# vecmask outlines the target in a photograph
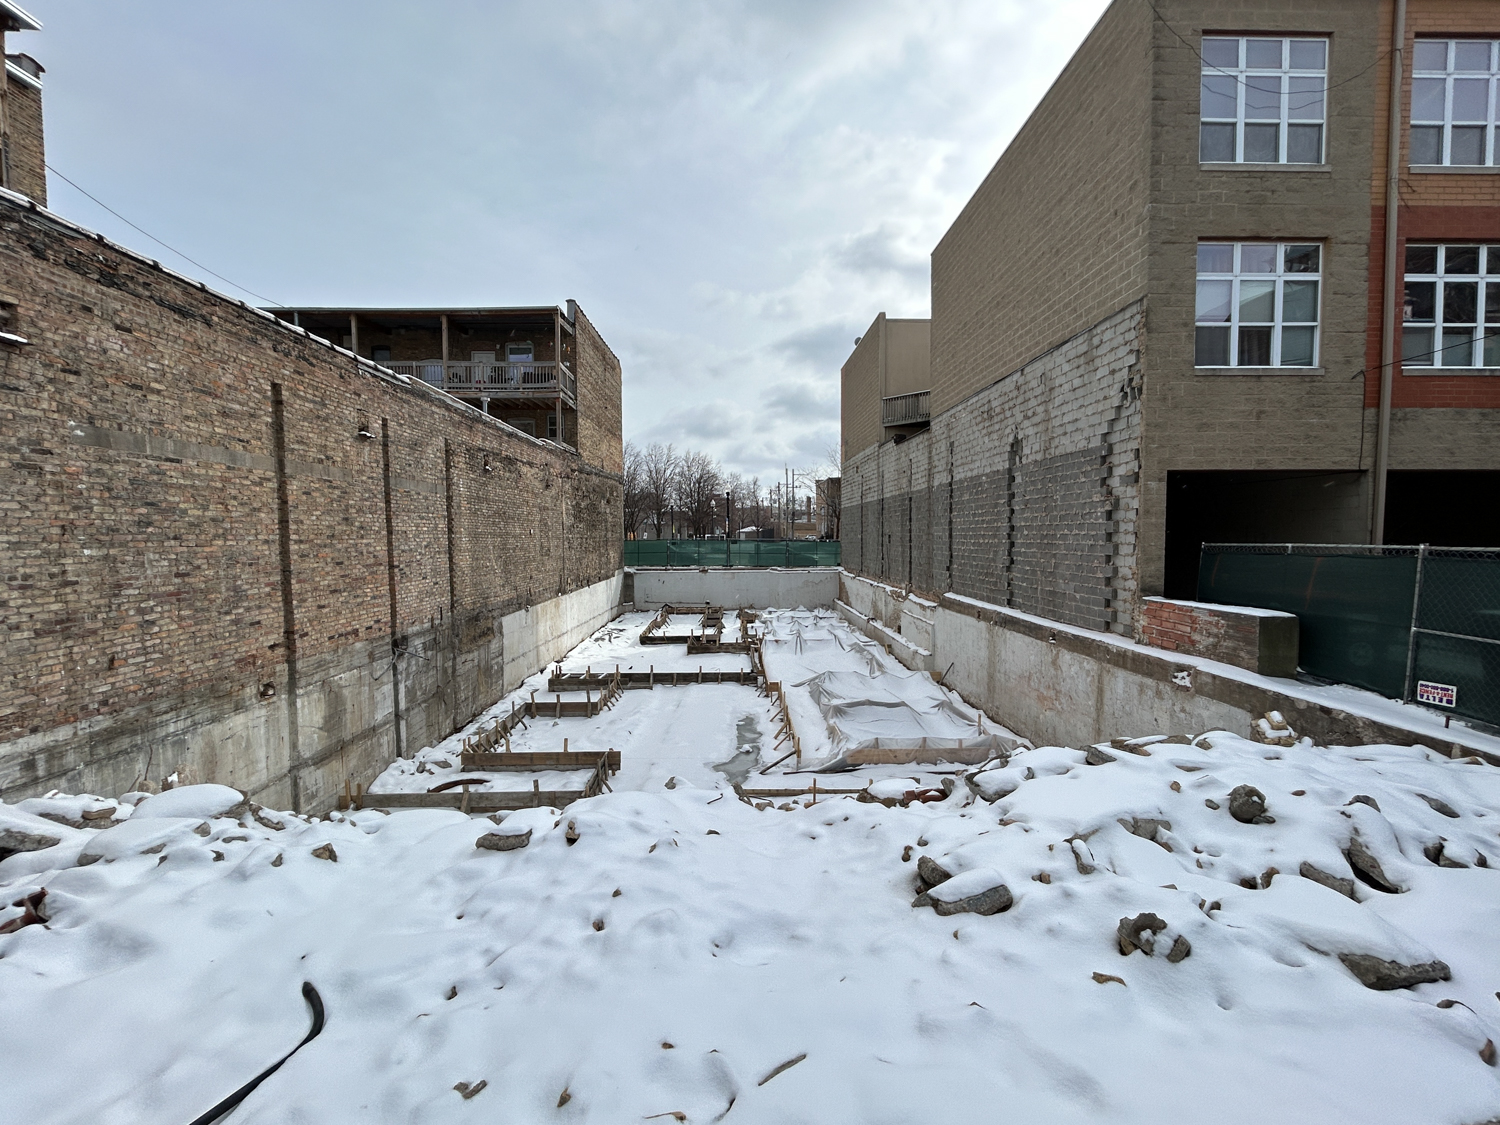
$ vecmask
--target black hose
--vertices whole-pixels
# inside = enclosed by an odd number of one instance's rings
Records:
[[[203,1114],[193,1120],[189,1125],[210,1125],[234,1109],[264,1081],[272,1075],[302,1047],[321,1033],[325,1023],[325,1008],[318,992],[311,982],[303,982],[302,993],[312,1012],[312,1025],[309,1031],[293,1049],[275,1063]]]

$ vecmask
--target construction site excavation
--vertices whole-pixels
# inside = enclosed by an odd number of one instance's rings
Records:
[[[12,1017],[1,1031],[8,1103],[24,1120],[46,1120],[58,1097],[36,1063],[69,1045],[92,1081],[68,1106],[93,1121],[190,1120],[298,1040],[313,998],[318,1065],[299,1052],[234,1112],[238,1120],[467,1120],[481,1103],[506,1120],[876,1122],[990,1122],[1001,1100],[1047,1122],[1187,1120],[1209,1105],[1216,1121],[1477,1120],[1493,1093],[1495,941],[1500,921],[1500,774],[1479,755],[1454,759],[1422,746],[1317,747],[1274,712],[1251,733],[1130,731],[1092,746],[1033,745],[857,629],[841,608],[739,610],[700,604],[623,613],[456,732],[348,789],[327,818],[263,808],[223,785],[191,785],[111,799],[53,794],[0,806],[1,874],[15,903],[0,915],[0,984]],[[98,1053],[71,1030],[95,1015],[98,974],[107,974],[114,1019],[147,1019],[156,1030]]]

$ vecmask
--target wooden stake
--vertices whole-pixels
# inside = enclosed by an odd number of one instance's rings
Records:
[[[505,746],[505,753],[511,753],[511,745],[509,733],[509,730],[507,729],[504,736]]]
[[[563,752],[564,754],[568,753],[568,746],[569,740],[566,736],[563,740]]]
[[[540,801],[540,796],[539,779],[533,779],[533,807],[539,807]]]

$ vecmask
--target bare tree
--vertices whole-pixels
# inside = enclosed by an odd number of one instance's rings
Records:
[[[674,498],[676,482],[680,460],[671,444],[651,443],[641,455],[643,500],[644,513],[650,515],[656,539],[662,538]]]
[[[684,512],[693,536],[705,536],[712,533],[714,527],[718,501],[722,491],[723,474],[720,465],[707,454],[690,450],[681,456],[677,480],[677,506]]]
[[[650,509],[650,498],[645,485],[645,456],[641,449],[632,443],[627,442],[624,448],[623,501],[624,533],[627,538],[634,536],[640,529]]]

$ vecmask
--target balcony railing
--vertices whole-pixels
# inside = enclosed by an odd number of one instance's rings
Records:
[[[930,421],[930,391],[925,390],[901,395],[882,398],[882,425],[887,427],[909,425]]]
[[[444,365],[441,360],[412,362],[385,362],[384,366],[395,373],[417,378],[451,393],[504,398],[547,398],[556,396],[560,391],[565,399],[576,403],[576,376],[564,365],[549,361],[520,363],[450,362]]]

